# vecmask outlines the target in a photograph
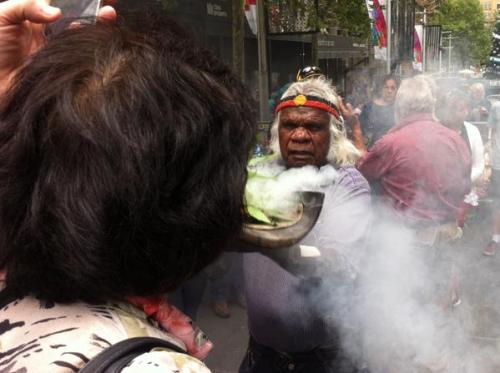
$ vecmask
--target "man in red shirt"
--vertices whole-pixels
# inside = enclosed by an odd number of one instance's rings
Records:
[[[421,75],[404,81],[397,95],[395,106],[396,121],[397,125],[375,144],[358,162],[358,168],[368,181],[378,189],[382,201],[389,206],[410,226],[417,229],[441,225],[455,221],[463,198],[470,190],[471,157],[469,149],[459,134],[443,126],[434,117],[435,96],[436,86],[430,78]]]
[[[395,105],[396,125],[369,150],[358,162],[358,169],[371,184],[373,190],[378,190],[382,204],[387,207],[388,215],[404,226],[408,227],[415,232],[414,246],[430,250],[415,250],[412,255],[418,256],[418,252],[433,258],[427,266],[420,268],[423,278],[427,278],[433,290],[428,296],[443,307],[456,306],[460,304],[459,289],[459,270],[457,266],[452,242],[461,237],[462,233],[456,221],[462,201],[471,188],[471,155],[468,147],[460,135],[437,122],[434,115],[436,96],[436,85],[431,78],[422,75],[403,81],[397,95]]]

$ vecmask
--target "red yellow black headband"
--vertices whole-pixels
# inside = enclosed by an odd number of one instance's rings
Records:
[[[305,95],[300,94],[295,96],[290,96],[283,98],[277,106],[275,112],[277,113],[285,108],[292,107],[308,107],[317,108],[328,112],[333,115],[340,121],[340,115],[338,109],[335,104],[329,101],[319,97],[315,96]]]

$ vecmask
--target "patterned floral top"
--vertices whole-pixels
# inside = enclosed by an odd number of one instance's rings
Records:
[[[1,305],[0,314],[0,373],[24,373],[28,372],[45,373],[70,373],[77,372],[93,357],[107,347],[126,338],[145,336],[160,337],[184,349],[186,348],[182,342],[156,325],[140,310],[129,304],[108,304],[92,305],[84,303],[62,304],[42,301],[28,296]],[[121,372],[126,373],[210,373],[209,369],[200,361],[186,354],[177,353],[167,349],[155,349],[136,358]]]

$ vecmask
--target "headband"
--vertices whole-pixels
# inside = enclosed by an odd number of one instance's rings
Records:
[[[277,106],[275,110],[276,114],[280,111],[285,108],[292,107],[310,107],[320,109],[325,111],[331,114],[340,121],[340,115],[338,109],[335,104],[329,101],[324,99],[317,96],[304,95],[300,94],[295,96],[290,96],[283,98]]]

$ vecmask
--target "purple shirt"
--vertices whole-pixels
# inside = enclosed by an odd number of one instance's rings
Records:
[[[292,274],[265,255],[258,253],[244,254],[244,270],[250,335],[259,343],[282,352],[305,352],[317,347],[325,347],[337,343],[337,334],[333,327],[336,314],[335,307],[341,305],[336,296],[344,290],[348,291],[357,272],[364,248],[371,221],[371,201],[368,183],[354,167],[345,167],[338,170],[339,175],[336,181],[322,190],[325,194],[324,205],[316,225],[299,244],[316,247],[322,254],[317,260],[323,264],[332,261],[332,268],[327,267],[328,272],[311,275]],[[342,272],[342,276],[338,276],[338,272]]]

